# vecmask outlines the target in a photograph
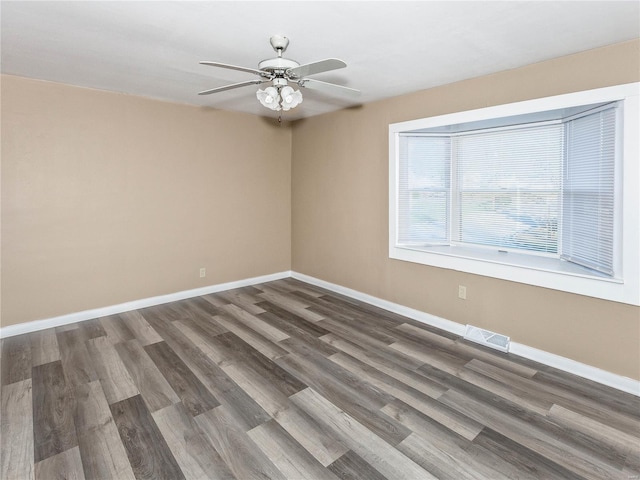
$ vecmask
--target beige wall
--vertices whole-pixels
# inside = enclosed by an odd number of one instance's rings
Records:
[[[212,110],[8,76],[2,76],[2,326],[51,317],[290,269],[290,170],[291,130],[255,116]],[[199,279],[199,267],[207,268],[207,278]]]
[[[292,260],[293,270],[464,324],[469,323],[508,335],[515,341],[635,379],[640,379],[640,308],[532,286],[388,259],[388,123],[636,81],[640,80],[640,41],[633,41],[492,75],[460,82],[297,122],[293,128],[292,177]],[[467,301],[456,298],[458,284],[467,285]]]
[[[640,380],[640,308],[520,284],[388,259],[388,160],[387,131],[389,123],[457,111],[640,80],[640,41],[634,41],[296,122],[292,131],[260,118],[6,76],[2,76],[1,91],[2,326],[291,269],[464,324],[471,323],[512,336],[512,340]],[[467,285],[467,301],[457,299],[458,284]],[[207,267],[207,278],[198,278],[198,268]]]

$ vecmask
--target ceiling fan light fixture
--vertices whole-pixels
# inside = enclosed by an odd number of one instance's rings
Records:
[[[270,38],[271,45],[277,53],[277,57],[266,59],[258,63],[258,69],[209,61],[201,61],[200,64],[249,73],[257,75],[260,79],[246,81],[202,91],[197,94],[202,95],[208,95],[247,86],[272,82],[270,87],[257,90],[256,97],[263,106],[274,111],[288,111],[298,106],[304,100],[301,91],[289,86],[289,83],[296,84],[300,87],[305,87],[357,94],[361,92],[351,88],[317,80],[313,80],[305,77],[347,67],[346,63],[336,58],[329,58],[311,63],[301,64],[293,60],[285,58],[281,55],[287,48],[289,41],[286,37],[275,35]]]
[[[265,89],[260,89],[256,92],[256,96],[262,105],[272,110],[277,111],[281,109],[280,102],[280,97],[276,88],[274,87],[269,87]]]
[[[303,98],[301,92],[294,90],[291,86],[287,86],[281,89],[282,107],[283,111],[287,111],[294,108],[302,102]]]

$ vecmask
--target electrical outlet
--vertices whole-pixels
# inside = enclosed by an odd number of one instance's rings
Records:
[[[199,274],[200,278],[202,278],[206,277],[206,268],[200,268]]]
[[[466,292],[466,286],[459,285],[458,290],[458,297],[461,299],[466,299],[467,290]]]

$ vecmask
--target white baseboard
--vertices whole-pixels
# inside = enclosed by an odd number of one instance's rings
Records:
[[[567,358],[512,341],[509,351],[514,354],[561,370],[608,386],[640,397],[640,381],[619,375]],[[432,315],[348,288],[296,272],[292,271],[291,276],[296,279],[355,299],[410,318],[461,336],[466,332],[464,325]]]
[[[510,352],[516,355],[533,360],[538,362],[558,369],[593,381],[640,397],[640,382],[636,380],[609,372],[571,359],[515,342],[511,342],[510,347]]]
[[[465,326],[456,322],[451,321],[417,310],[370,295],[345,287],[296,272],[292,272],[291,276],[296,279],[367,303],[372,305],[410,318],[461,336],[465,333]]]
[[[46,319],[21,323],[0,328],[0,338],[9,337],[92,319],[148,307],[223,291],[267,282],[290,277],[291,271],[286,271],[277,273],[214,285],[147,298],[110,306],[73,313]]]
[[[92,319],[208,294],[267,282],[290,277],[349,297],[461,336],[465,333],[465,325],[461,324],[348,288],[293,271],[285,271],[277,273],[163,295],[85,311],[0,328],[0,338],[8,337]],[[511,342],[510,347],[511,353],[608,386],[640,397],[640,382],[627,377],[622,376],[576,361],[515,342]]]

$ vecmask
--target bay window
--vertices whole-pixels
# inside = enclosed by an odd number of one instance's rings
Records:
[[[638,151],[638,83],[393,124],[390,129],[390,257],[634,304],[640,304],[640,258],[639,227],[640,221]]]

